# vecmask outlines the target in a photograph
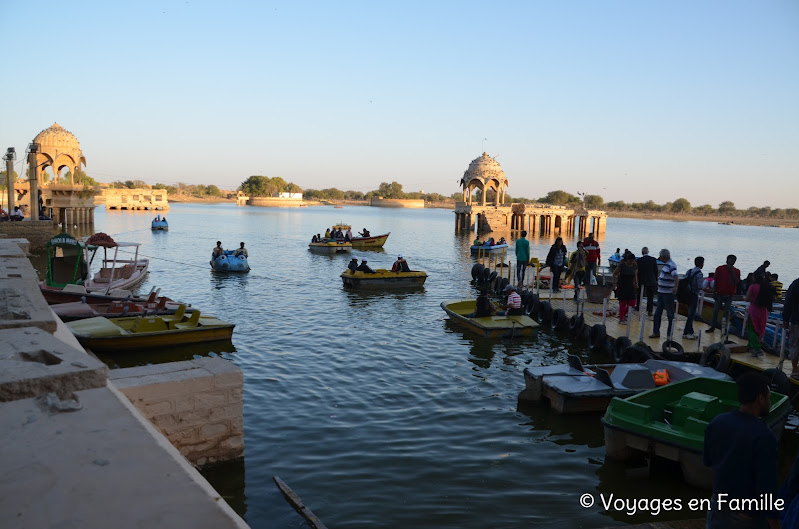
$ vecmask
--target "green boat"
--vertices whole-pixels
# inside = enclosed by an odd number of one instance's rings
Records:
[[[736,382],[701,378],[694,378],[656,388],[625,399],[613,398],[603,419],[606,454],[610,459],[625,460],[640,454],[649,454],[680,463],[687,484],[702,488],[712,488],[712,470],[703,464],[702,457],[705,431],[708,425],[717,415],[739,408]],[[779,440],[791,408],[788,396],[771,392],[771,410],[763,420]]]

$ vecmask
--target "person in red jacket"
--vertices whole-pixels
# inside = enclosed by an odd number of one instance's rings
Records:
[[[732,297],[737,291],[740,280],[740,270],[733,266],[737,260],[736,256],[731,254],[727,256],[726,264],[716,268],[714,275],[713,289],[715,296],[714,309],[713,309],[711,325],[707,332],[712,332],[716,329],[721,329],[721,324],[718,320],[718,314],[721,307],[724,306],[724,318],[729,322],[731,316],[732,302]]]
[[[586,252],[586,267],[583,279],[586,286],[590,284],[590,278],[596,276],[599,262],[600,260],[600,248],[598,242],[594,240],[594,235],[592,231],[583,241],[583,247]]]

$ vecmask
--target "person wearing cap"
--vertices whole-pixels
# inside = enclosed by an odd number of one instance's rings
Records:
[[[366,259],[362,259],[360,264],[356,269],[356,271],[361,271],[365,273],[375,273],[375,271],[370,268],[367,264],[367,260]]]
[[[354,257],[353,257],[348,265],[348,269],[354,274],[357,270],[358,266],[358,259]]]
[[[392,272],[409,272],[411,271],[407,262],[402,255],[398,255],[397,260],[392,266]]]
[[[676,263],[671,259],[669,249],[661,249],[659,255],[658,261],[665,263],[661,270],[658,280],[658,293],[657,304],[653,318],[653,331],[649,338],[659,338],[661,319],[664,307],[667,313],[668,325],[667,335],[671,340],[674,317],[675,299],[678,288],[679,281]]]
[[[506,304],[499,304],[504,310],[497,312],[497,315],[502,315],[511,316],[524,314],[521,303],[521,297],[516,290],[516,286],[510,284],[505,287],[504,292],[508,295]]]

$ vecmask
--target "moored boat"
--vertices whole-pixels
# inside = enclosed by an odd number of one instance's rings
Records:
[[[428,275],[423,271],[395,272],[384,269],[376,269],[374,274],[361,271],[352,271],[348,269],[340,275],[345,286],[356,288],[374,289],[385,288],[398,288],[419,287],[423,285]]]
[[[250,270],[247,257],[242,254],[236,255],[234,250],[225,250],[223,254],[211,260],[210,265],[214,271],[227,272],[249,272]]]
[[[139,301],[127,299],[91,304],[84,301],[78,301],[56,304],[50,307],[62,321],[66,322],[95,317],[115,318],[144,315],[173,315],[181,305],[164,297],[156,299],[154,291],[147,300]]]
[[[524,368],[525,389],[519,394],[519,401],[536,401],[547,400],[552,408],[559,413],[575,413],[604,411],[613,397],[625,398],[656,387],[658,383],[662,385],[674,383],[696,377],[703,377],[732,381],[731,377],[710,367],[704,367],[694,363],[651,359],[640,363],[590,365],[584,366],[578,357],[570,354],[567,364]]]
[[[168,231],[169,227],[167,221],[165,217],[162,218],[159,213],[153,220],[151,224],[151,231]]]
[[[473,332],[490,338],[524,336],[529,335],[538,329],[539,324],[532,319],[525,315],[511,316],[494,316],[473,318],[468,316],[476,310],[476,300],[455,300],[442,302],[441,306],[453,322]]]
[[[309,250],[319,253],[332,254],[343,253],[347,253],[351,252],[352,244],[329,239],[318,242],[313,242],[309,243]]]
[[[737,386],[735,382],[702,378],[692,378],[644,392],[624,399],[613,398],[603,419],[606,453],[609,458],[620,460],[628,459],[637,453],[652,455],[680,463],[686,482],[694,486],[708,488],[712,487],[712,469],[703,465],[702,458],[705,431],[709,423],[718,415],[739,408]],[[790,400],[784,395],[772,391],[771,396],[771,409],[763,420],[779,440],[791,408]]]
[[[476,255],[480,253],[490,253],[501,252],[508,249],[508,244],[505,243],[501,244],[488,245],[490,244],[472,245],[470,248],[471,254]]]
[[[382,248],[390,234],[390,232],[384,234],[372,236],[373,235],[365,236],[361,235],[355,236],[350,241],[353,247],[353,248],[366,249],[370,249]],[[339,229],[343,232],[352,229],[350,225],[341,224],[333,225],[333,229]],[[344,238],[338,238],[337,241],[344,241]]]
[[[110,352],[179,345],[220,340],[229,340],[232,336],[234,325],[211,316],[202,316],[199,310],[192,312],[190,316],[185,316],[186,306],[182,305],[173,316],[145,316],[110,319],[102,317],[95,317],[66,323],[83,347],[100,352]]]

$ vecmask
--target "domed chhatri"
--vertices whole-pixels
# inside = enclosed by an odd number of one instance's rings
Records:
[[[54,123],[50,128],[43,130],[34,138],[34,142],[41,146],[37,158],[37,162],[42,172],[48,167],[53,168],[54,176],[58,176],[63,168],[67,167],[70,172],[70,183],[74,185],[74,176],[77,170],[86,165],[86,161],[76,137],[57,123]]]
[[[463,201],[467,204],[472,205],[472,190],[477,187],[481,192],[481,205],[485,205],[487,191],[492,188],[495,192],[494,205],[499,205],[504,203],[506,186],[508,186],[508,181],[498,161],[490,156],[485,151],[481,156],[471,161],[460,182],[463,188]]]

